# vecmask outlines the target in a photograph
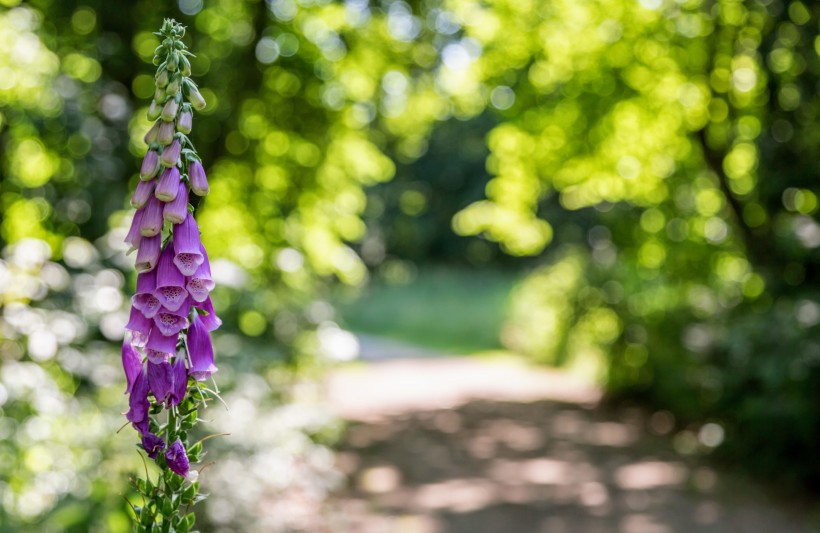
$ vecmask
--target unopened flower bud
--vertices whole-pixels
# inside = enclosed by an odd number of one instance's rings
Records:
[[[172,74],[168,82],[168,87],[165,88],[165,92],[168,93],[168,96],[175,96],[179,91],[179,86],[182,81],[182,77],[178,74]]]
[[[188,168],[191,190],[198,196],[206,196],[209,192],[209,185],[207,179],[206,174],[202,165],[199,161],[194,160],[190,162]]]
[[[156,141],[162,146],[166,146],[170,144],[173,140],[174,136],[174,122],[162,122],[159,128],[159,132]]]
[[[154,122],[154,124],[145,135],[144,140],[145,143],[150,146],[152,144],[157,141],[158,134],[160,125],[160,121]]]
[[[154,100],[152,100],[147,113],[147,117],[149,121],[153,121],[160,117],[162,110],[162,106]]]
[[[194,89],[189,96],[189,100],[192,104],[195,109],[202,111],[206,106],[206,101],[198,90],[199,89]]]
[[[156,83],[157,87],[163,88],[167,86],[169,82],[169,78],[167,70],[162,70],[156,77]]]
[[[185,83],[185,87],[187,94],[188,100],[196,110],[202,110],[206,107],[206,103],[204,99],[196,86],[193,83],[189,82]]]
[[[177,70],[178,66],[178,53],[173,51],[169,56],[166,62],[166,68],[169,72],[173,72]]]
[[[177,114],[179,107],[179,103],[175,99],[171,98],[166,103],[161,113],[161,117],[164,121],[168,122],[172,122],[175,118]]]
[[[184,134],[189,134],[192,129],[192,119],[193,115],[191,109],[187,105],[183,107],[183,111],[179,114],[176,125],[176,130]]]
[[[160,234],[163,226],[163,219],[162,215],[163,209],[163,203],[155,197],[151,197],[148,201],[141,220],[140,234],[144,237],[151,237]]]
[[[180,155],[181,149],[181,143],[179,139],[175,139],[171,144],[164,149],[160,157],[160,162],[162,166],[168,167],[172,167],[176,165]]]
[[[166,95],[173,98],[178,94],[180,86],[180,82],[177,80],[170,82],[168,86],[164,90]]]
[[[137,186],[132,196],[131,202],[130,202],[133,207],[138,209],[144,206],[150,198],[153,192],[156,182],[154,179],[149,181],[140,181]]]
[[[183,55],[181,58],[181,74],[186,77],[191,75],[191,65],[189,60]]]
[[[149,150],[146,154],[143,160],[140,172],[140,179],[143,181],[147,181],[151,179],[156,175],[160,168],[159,157],[158,153],[154,150]]]
[[[156,87],[154,96],[154,100],[158,102],[164,102],[166,97],[166,93],[164,89],[160,87]]]
[[[163,212],[163,219],[173,224],[181,224],[186,218],[188,214],[188,206],[189,196],[188,189],[185,183],[181,181],[178,184],[178,191],[176,197],[171,201],[165,204]],[[168,169],[172,170],[176,169]]]
[[[156,198],[164,202],[169,202],[175,199],[177,195],[180,181],[180,175],[179,170],[175,167],[165,169],[160,177],[154,194]]]

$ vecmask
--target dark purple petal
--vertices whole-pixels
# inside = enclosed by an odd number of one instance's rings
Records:
[[[181,151],[181,144],[179,139],[175,139],[169,146],[164,149],[160,157],[160,162],[162,166],[169,167],[175,166],[178,162]]]
[[[169,202],[175,199],[179,191],[180,179],[180,175],[179,170],[175,167],[164,169],[161,175],[154,193],[156,198],[164,202]]]
[[[153,328],[150,333],[146,343],[145,348],[170,355],[174,355],[176,352],[178,338],[178,334],[164,336],[159,328]]]
[[[155,460],[159,453],[165,449],[166,445],[163,439],[151,433],[143,434],[142,441],[142,446],[146,451],[149,457]]]
[[[211,332],[219,328],[222,324],[221,319],[216,315],[210,296],[209,296],[202,302],[195,305],[207,313],[208,314],[198,315],[207,331]]]
[[[188,297],[188,293],[185,287],[185,276],[177,267],[174,263],[174,252],[173,247],[170,243],[163,251],[158,263],[157,270],[156,288],[154,294],[166,309],[170,311],[177,311],[182,305]]]
[[[145,209],[141,222],[140,232],[143,237],[149,237],[157,235],[161,232],[163,224],[162,214],[163,206],[162,202],[154,196],[149,199],[144,209]]]
[[[151,179],[156,175],[160,168],[159,155],[155,150],[149,150],[144,157],[141,167],[140,174],[140,179],[143,181],[147,181]]]
[[[144,367],[142,367],[134,382],[129,399],[129,410],[126,414],[126,418],[142,433],[147,432],[148,412],[150,405],[148,398],[149,389],[147,376]]]
[[[209,192],[209,185],[207,179],[206,174],[202,165],[199,161],[194,160],[189,163],[188,171],[191,189],[197,196],[206,196]]]
[[[133,388],[134,382],[142,369],[142,358],[139,353],[130,342],[124,341],[122,345],[122,363],[126,377],[127,387],[124,394],[129,394]]]
[[[136,260],[135,268],[139,272],[146,272],[154,269],[157,264],[160,255],[161,239],[160,235],[156,235],[152,237],[143,237],[140,242]]]
[[[209,333],[198,313],[197,313],[189,329],[187,339],[188,349],[191,360],[191,367],[188,373],[198,381],[203,381],[209,378],[217,369],[214,364],[214,355],[212,343]]]
[[[162,362],[158,364],[149,361],[147,367],[147,375],[149,387],[157,402],[165,402],[173,391],[173,380],[174,376],[171,365],[167,362]]]
[[[180,181],[178,185],[178,191],[174,200],[165,204],[163,214],[163,219],[174,224],[178,224],[182,223],[188,214],[188,205],[189,199],[188,188],[185,183]]]
[[[165,452],[166,462],[170,469],[177,474],[184,477],[187,476],[190,467],[188,458],[184,447],[178,438]]]
[[[154,188],[156,184],[156,180],[152,179],[149,181],[139,181],[134,192],[130,203],[135,208],[141,208],[145,206],[152,195]]]
[[[144,316],[142,312],[132,306],[130,314],[129,320],[125,327],[131,334],[131,344],[138,347],[143,347],[146,343],[153,325],[153,321]]]
[[[131,225],[124,242],[129,245],[129,249],[127,253],[129,253],[134,250],[138,249],[142,238],[140,231],[144,209],[137,209],[132,220]]]
[[[188,375],[184,355],[178,355],[173,365],[174,381],[174,389],[169,402],[171,406],[178,405],[184,398],[187,391]]]

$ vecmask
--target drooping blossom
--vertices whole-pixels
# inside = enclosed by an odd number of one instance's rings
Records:
[[[186,287],[191,296],[191,298],[197,302],[203,302],[208,296],[210,292],[214,289],[215,285],[211,275],[210,264],[204,246],[201,246],[200,250],[203,260],[193,275],[188,280]]]
[[[161,308],[157,315],[154,318],[154,323],[163,335],[173,335],[178,333],[189,326],[189,322],[187,318],[187,310],[185,313],[173,312],[165,308]]]
[[[204,262],[205,258],[202,252],[199,230],[195,220],[192,214],[188,214],[181,224],[175,225],[173,231],[174,238],[173,241],[174,257],[173,262],[185,276],[192,276],[200,265]]]
[[[151,433],[147,433],[142,436],[141,442],[142,446],[145,450],[150,458],[156,459],[157,455],[165,449],[166,445],[163,439]]]
[[[184,477],[188,475],[190,467],[188,458],[184,447],[181,441],[178,438],[165,452],[166,463],[172,471],[181,476]]]
[[[178,334],[164,335],[158,326],[151,330],[145,346],[146,349],[165,354],[169,356],[175,354],[179,335]],[[167,357],[163,359],[167,360]]]
[[[149,389],[147,376],[144,366],[142,366],[139,373],[135,379],[132,388],[129,399],[129,410],[126,415],[126,417],[142,435],[148,432],[148,411],[150,404],[148,397]]]
[[[125,243],[129,245],[128,253],[138,249],[142,238],[140,231],[144,209],[137,209],[134,214],[130,228],[124,240]]]
[[[136,291],[132,299],[133,306],[144,314],[146,318],[153,318],[156,314],[162,304],[154,295],[156,288],[156,268],[150,271],[140,273],[137,278]]]
[[[214,356],[213,347],[210,334],[197,312],[188,331],[188,348],[191,361],[191,367],[189,370],[189,374],[198,381],[203,381],[208,379],[218,369],[214,364]]]
[[[133,346],[140,347],[144,347],[148,339],[151,330],[154,324],[154,321],[148,318],[140,311],[134,307],[132,307],[128,321],[125,328],[130,334],[131,338],[130,342]]]
[[[156,235],[152,237],[142,237],[140,241],[136,260],[135,267],[138,272],[146,272],[152,270],[156,267],[160,255],[161,241],[160,235]]]
[[[173,406],[178,405],[184,398],[187,391],[188,379],[188,371],[186,365],[185,357],[181,355],[178,355],[173,365],[174,386],[169,401],[170,405]]]
[[[163,251],[160,257],[157,268],[156,287],[154,294],[165,309],[172,312],[178,311],[186,300],[188,296],[188,292],[185,287],[186,283],[185,276],[176,265],[174,261],[174,253],[173,246],[169,244]]]
[[[202,302],[196,304],[196,307],[204,311],[204,314],[200,314],[200,319],[208,332],[212,332],[219,328],[222,324],[221,319],[216,315],[210,296],[209,296]]]
[[[173,371],[171,365],[166,361],[155,363],[149,361],[147,364],[147,375],[149,387],[157,402],[162,403],[166,402],[173,391],[174,379]]]
[[[125,394],[131,393],[135,381],[142,369],[142,359],[135,347],[127,340],[125,340],[122,345],[122,362],[124,371],[126,376],[127,386]]]

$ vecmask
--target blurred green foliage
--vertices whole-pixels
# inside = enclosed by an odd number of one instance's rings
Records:
[[[368,279],[368,265],[389,277],[393,257],[499,262],[496,246],[513,257],[536,256],[540,265],[515,291],[503,342],[543,362],[593,367],[613,394],[637,397],[678,414],[682,431],[691,423],[716,422],[725,430],[725,443],[717,449],[759,472],[818,486],[820,470],[812,455],[818,436],[818,274],[817,121],[820,68],[817,5],[796,0],[485,1],[251,0],[106,1],[0,0],[0,240],[6,245],[30,237],[49,244],[52,257],[79,279],[82,268],[131,272],[117,245],[130,221],[125,199],[136,181],[151,85],[152,30],[167,16],[188,24],[193,72],[210,106],[196,124],[194,141],[208,166],[212,190],[202,209],[201,227],[222,285],[214,300],[227,325],[223,348],[238,354],[239,339],[277,340],[274,360],[293,353],[305,368],[317,344],[305,331],[335,318],[325,300],[336,281],[357,286]],[[24,363],[47,369],[65,395],[79,382],[74,369],[44,362],[8,325],[9,300],[4,297],[2,371]],[[72,343],[85,354],[93,342],[116,338],[116,312],[110,311]],[[68,496],[56,494],[34,513],[3,501],[7,522],[41,519]],[[24,466],[12,478],[7,466],[1,478],[19,496],[36,473],[33,463],[1,461]],[[134,282],[129,275],[95,282],[119,294]],[[3,454],[23,454],[28,443],[4,439]],[[38,306],[45,296],[34,294],[13,299],[19,306]],[[16,412],[1,419],[22,424],[39,414]],[[94,398],[101,384],[92,381],[78,398]],[[455,234],[479,238],[459,241],[441,228],[451,224]],[[263,374],[268,361],[257,361],[253,370]]]
[[[499,350],[502,326],[506,317],[507,299],[519,276],[507,270],[475,269],[425,265],[418,270],[402,262],[391,261],[384,265],[379,279],[374,281],[360,294],[338,296],[336,308],[344,324],[355,331],[397,339],[413,345],[435,349],[445,353],[462,354]]]

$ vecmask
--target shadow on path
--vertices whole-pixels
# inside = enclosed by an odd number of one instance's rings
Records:
[[[348,523],[337,530],[364,533],[532,533],[590,532],[659,533],[674,532],[809,532],[800,512],[775,507],[756,487],[675,452],[668,439],[648,432],[651,423],[636,409],[607,410],[597,406],[599,392],[568,376],[507,361],[424,359],[386,361],[337,371],[327,384],[331,403],[351,423],[338,456],[339,467],[350,477],[349,488],[339,495],[339,506]]]

